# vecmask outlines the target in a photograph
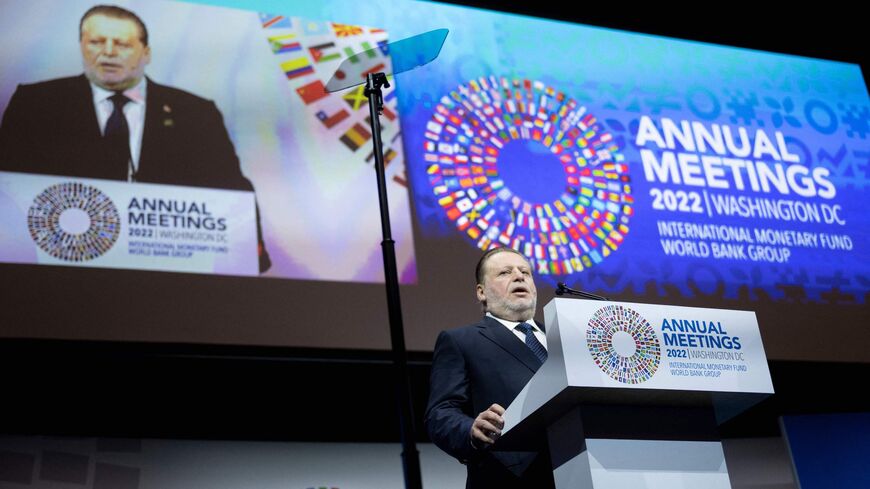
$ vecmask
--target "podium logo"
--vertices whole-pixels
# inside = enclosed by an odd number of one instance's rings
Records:
[[[43,251],[58,259],[71,262],[84,262],[100,256],[107,252],[117,240],[120,233],[120,219],[116,206],[108,197],[95,187],[79,183],[71,182],[54,185],[46,189],[36,197],[28,212],[28,229],[33,240]]]
[[[610,305],[602,308],[594,313],[587,326],[587,345],[594,361],[602,371],[615,380],[625,384],[638,384],[649,380],[656,372],[660,363],[660,342],[654,330],[646,319],[630,308],[618,305]]]

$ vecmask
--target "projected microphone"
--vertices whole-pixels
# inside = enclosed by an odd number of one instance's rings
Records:
[[[557,282],[557,288],[555,292],[556,295],[561,296],[566,294],[590,299],[606,301],[610,300],[605,297],[574,289],[568,287],[562,282]]]

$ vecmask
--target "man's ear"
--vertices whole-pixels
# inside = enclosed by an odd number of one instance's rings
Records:
[[[482,284],[477,284],[476,289],[476,293],[477,297],[480,302],[484,302],[486,301],[486,297],[484,292],[484,288]]]

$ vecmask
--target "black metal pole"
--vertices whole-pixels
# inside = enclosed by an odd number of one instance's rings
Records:
[[[395,386],[401,426],[402,454],[405,488],[410,489],[422,489],[422,482],[418,451],[416,447],[414,418],[407,363],[395,251],[395,243],[391,235],[391,231],[380,127],[379,116],[383,109],[382,86],[390,86],[384,73],[367,74],[365,94],[369,101],[370,115],[370,122],[373,138],[375,165],[377,179],[383,240],[381,244],[384,264],[385,280],[395,376]]]

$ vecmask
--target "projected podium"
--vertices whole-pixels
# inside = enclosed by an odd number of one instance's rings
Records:
[[[682,487],[731,488],[717,426],[774,392],[754,312],[556,298],[545,307],[548,359],[506,410],[503,434],[493,448],[497,450],[535,450],[549,446],[557,488],[678,488]]]
[[[44,265],[144,270],[248,276],[259,275],[256,205],[253,191],[246,191],[147,183],[130,183],[121,181],[0,171],[0,222],[5,223],[0,235],[0,262]]]

